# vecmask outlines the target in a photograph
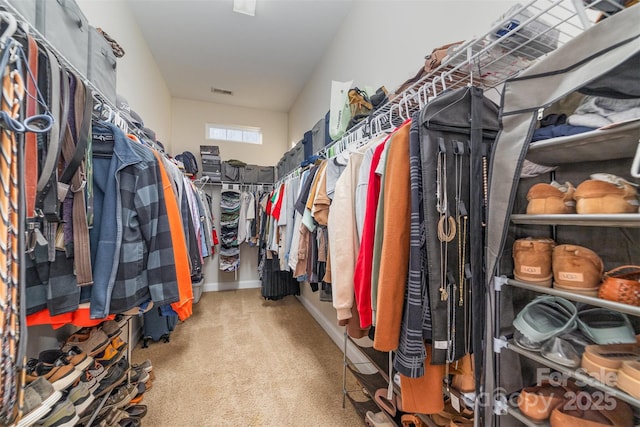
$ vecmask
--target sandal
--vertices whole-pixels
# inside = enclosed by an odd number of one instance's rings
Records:
[[[640,361],[626,361],[622,362],[621,368],[618,372],[617,381],[617,387],[637,399],[640,399]]]
[[[565,332],[571,331],[576,328],[577,308],[569,301],[564,298],[546,295],[538,297],[531,302],[522,310],[518,314],[514,320],[513,325],[518,333],[514,334],[515,342],[524,348],[532,350],[539,350],[543,343],[548,340]]]
[[[600,345],[615,344],[631,344],[636,343],[636,339],[633,328],[628,318],[625,314],[602,308],[591,308],[579,312],[577,318],[578,327],[587,338]]]
[[[640,358],[640,346],[633,344],[615,344],[611,345],[590,345],[586,347],[582,359],[582,368],[590,375],[606,385],[615,386],[618,378],[618,372],[622,366],[623,362],[634,361]]]

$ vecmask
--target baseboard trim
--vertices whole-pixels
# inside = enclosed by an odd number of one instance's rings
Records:
[[[244,289],[261,288],[261,280],[244,280],[246,281],[222,282],[212,282],[204,283],[203,288],[203,292],[212,292],[234,290],[240,289]]]
[[[305,296],[301,295],[296,297],[339,348],[341,352],[344,352],[344,328],[328,320]],[[361,372],[366,374],[377,373],[377,369],[371,364],[369,360],[358,348],[352,341],[347,341],[347,357],[357,368]]]

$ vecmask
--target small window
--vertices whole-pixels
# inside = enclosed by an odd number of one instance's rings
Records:
[[[206,139],[211,140],[219,140],[223,141],[256,144],[262,144],[262,136],[260,128],[237,126],[231,126],[208,124],[206,126]]]

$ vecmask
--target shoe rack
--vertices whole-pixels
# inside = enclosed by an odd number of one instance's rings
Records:
[[[588,179],[590,173],[608,172],[617,174],[632,182],[638,183],[631,166],[638,161],[633,159],[639,155],[640,120],[636,119],[582,134],[533,142],[529,146],[526,159],[540,165],[558,167],[555,171],[545,174],[551,180],[564,181],[565,176],[577,177],[582,172],[582,179]],[[570,236],[588,241],[591,248],[605,258],[605,271],[619,265],[632,264],[640,262],[633,254],[625,253],[624,247],[614,247],[605,243],[600,245],[588,235],[604,236],[609,233],[626,236],[635,246],[640,245],[640,213],[618,214],[573,214],[531,215],[516,212],[510,216],[510,235],[516,234],[516,239],[529,232],[539,236],[551,237],[558,243],[574,243],[566,240]],[[496,385],[500,386],[499,369],[501,358],[506,352],[512,352],[539,366],[548,368],[562,377],[576,380],[584,384],[585,388],[614,397],[629,404],[637,413],[640,408],[640,400],[617,388],[606,384],[587,374],[584,369],[567,367],[543,357],[540,353],[528,350],[516,344],[512,337],[503,335],[500,328],[500,321],[505,314],[501,312],[501,304],[496,302],[493,345],[498,375]],[[604,308],[640,318],[640,307],[546,287],[511,278],[506,275],[494,278],[494,292],[498,302],[503,298],[506,290],[513,295],[534,297],[543,294],[561,297],[573,302]],[[511,398],[496,402],[494,410],[499,423],[503,416],[513,417],[521,423],[530,427],[550,426],[549,422],[534,421],[523,414]],[[522,195],[531,184],[521,178],[518,190],[519,206],[514,206],[514,212],[523,211]],[[510,255],[506,249],[502,256],[503,261]]]
[[[388,375],[382,367],[384,365],[389,353],[376,351],[371,347],[363,347],[350,337],[345,330],[344,334],[343,357],[343,393],[342,408],[344,409],[348,399],[366,423],[366,414],[368,410],[375,413],[381,411],[385,416],[388,422],[395,426],[400,426],[399,420],[389,414],[375,401],[374,397],[376,390],[388,387],[389,381]],[[360,351],[364,354],[368,362],[353,363],[348,357],[347,346],[349,342],[355,344]],[[352,389],[347,389],[347,379],[349,374],[356,378],[360,387]],[[368,364],[373,367],[376,372],[369,374],[360,371],[359,367]],[[394,393],[398,399],[401,398],[399,386],[394,383]],[[359,399],[355,397],[358,395]]]
[[[119,323],[122,331],[121,333],[126,331],[127,336],[125,341],[127,342],[126,353],[123,355],[126,359],[129,367],[126,374],[126,384],[131,384],[132,349],[135,343],[132,343],[133,333],[132,321],[134,317],[130,316],[125,316]],[[102,396],[99,404],[91,416],[89,420],[85,425],[85,427],[91,427],[114,390],[111,390]]]
[[[400,410],[394,418],[372,398],[378,389],[387,388],[390,380],[388,370],[390,353],[376,350],[372,347],[366,347],[359,344],[345,332],[344,336],[343,357],[343,401],[342,405],[344,409],[347,398],[360,414],[364,416],[366,411],[359,410],[364,404],[354,399],[353,393],[362,393],[363,389],[366,390],[366,394],[371,400],[365,404],[369,410],[376,412],[382,411],[390,422],[398,426],[402,425],[400,421]],[[464,409],[474,412],[475,393],[462,393],[452,387],[445,381],[442,388],[443,395],[450,400],[452,406],[459,412]],[[347,356],[347,345],[350,342],[355,345],[368,361],[357,363],[351,362]],[[362,388],[347,389],[347,377],[348,373],[355,377]],[[431,427],[437,427],[436,423],[426,414],[415,414],[422,422]],[[362,373],[357,368],[364,364],[371,366],[376,372],[369,374]],[[401,387],[393,380],[393,388],[396,399],[401,400]]]

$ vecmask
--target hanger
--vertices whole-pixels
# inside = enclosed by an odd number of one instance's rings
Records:
[[[3,33],[0,37],[0,47],[5,48],[7,40],[12,37],[15,32],[17,28],[17,21],[15,17],[7,12],[0,12],[0,17],[2,20],[7,22],[7,27]]]

